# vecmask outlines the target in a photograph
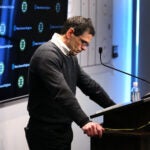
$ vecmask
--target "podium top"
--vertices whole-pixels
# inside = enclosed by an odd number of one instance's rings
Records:
[[[106,108],[96,112],[96,113],[90,116],[90,118],[93,118],[98,117],[104,115],[108,113],[111,113],[115,111],[120,110],[128,109],[132,107],[137,107],[135,106],[141,105],[146,103],[150,103],[150,98],[147,98],[143,99],[139,100],[141,101],[131,102],[133,103],[130,102],[121,104],[117,104]]]

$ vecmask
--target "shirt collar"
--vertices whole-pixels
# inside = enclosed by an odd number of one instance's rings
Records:
[[[68,55],[69,55],[70,50],[67,46],[61,39],[59,34],[58,33],[54,33],[54,35],[52,37],[51,42],[55,44],[63,53],[63,54]]]

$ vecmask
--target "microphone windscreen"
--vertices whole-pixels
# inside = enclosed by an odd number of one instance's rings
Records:
[[[102,54],[103,48],[101,47],[99,47],[99,53]]]

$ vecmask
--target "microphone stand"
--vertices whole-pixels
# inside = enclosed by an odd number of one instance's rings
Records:
[[[111,66],[109,66],[103,63],[102,60],[102,51],[103,51],[101,47],[99,48],[100,58],[100,63],[104,66],[117,71],[125,74],[133,77],[143,81],[149,84],[150,84],[150,81],[148,81],[140,77],[134,75],[121,70],[115,68]]]

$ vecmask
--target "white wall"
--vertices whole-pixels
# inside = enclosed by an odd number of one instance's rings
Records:
[[[28,150],[27,144],[25,138],[24,132],[24,128],[26,125],[28,119],[28,115],[26,109],[26,104],[27,106],[26,100],[19,100],[19,101],[7,103],[5,104],[1,104],[0,107],[0,150]]]
[[[126,72],[131,73],[131,62],[132,44],[132,1],[130,0],[113,0],[113,34],[112,32],[113,38],[113,45],[117,45],[118,47],[119,58],[113,60],[113,64],[115,67],[120,69]],[[130,101],[130,93],[131,77],[121,73],[115,72],[114,73],[115,80],[114,82],[116,89],[119,94],[115,94],[115,99],[117,98],[118,103],[120,100],[125,102]]]
[[[87,66],[83,68],[89,73],[95,80],[101,84],[108,93],[116,102],[120,102],[124,101],[129,98],[129,93],[125,97],[126,85],[126,81],[124,76],[109,69],[102,67],[99,63],[99,55],[97,51],[99,46],[105,46],[105,51],[103,57],[104,57],[104,61],[111,65],[113,63],[115,67],[119,67],[122,69],[126,69],[127,58],[126,45],[127,40],[125,35],[127,34],[127,30],[121,30],[124,25],[128,22],[128,18],[125,13],[129,13],[129,8],[128,10],[129,5],[128,0],[116,0],[112,1],[108,0],[88,0],[88,5],[86,0],[68,0],[71,8],[70,12],[74,13],[76,15],[81,15],[81,13],[84,15],[91,15],[97,30],[97,34],[95,39],[90,47],[93,53],[89,55],[87,52],[79,56],[79,60],[82,66]],[[24,134],[24,128],[26,125],[28,118],[28,114],[26,108],[27,103],[27,99],[23,99],[15,102],[11,102],[8,104],[4,104],[0,106],[0,150],[28,150],[28,149]],[[90,138],[83,134],[80,128],[74,124],[73,125],[74,135],[74,139],[72,145],[72,150],[80,150],[82,146],[82,150],[90,150]],[[106,19],[111,19],[111,9],[110,5],[113,4],[112,8],[114,7],[115,11],[113,11],[113,16],[114,14],[113,20],[120,20],[119,25],[114,23],[113,32],[113,37],[112,41],[119,46],[119,57],[112,61],[111,62],[110,40],[112,35],[111,32],[113,31],[105,27],[112,21]],[[82,107],[87,114],[90,115],[94,113],[101,108],[91,101],[87,97],[83,95],[79,89],[77,91],[77,97]],[[102,118],[96,118],[97,122],[102,122]],[[90,14],[89,12],[88,8],[90,8]],[[97,64],[96,65],[92,67],[93,64]],[[102,19],[96,19],[100,17]],[[89,58],[90,60],[90,66],[89,63]],[[120,16],[117,15],[120,14]],[[126,20],[123,19],[126,18]]]

